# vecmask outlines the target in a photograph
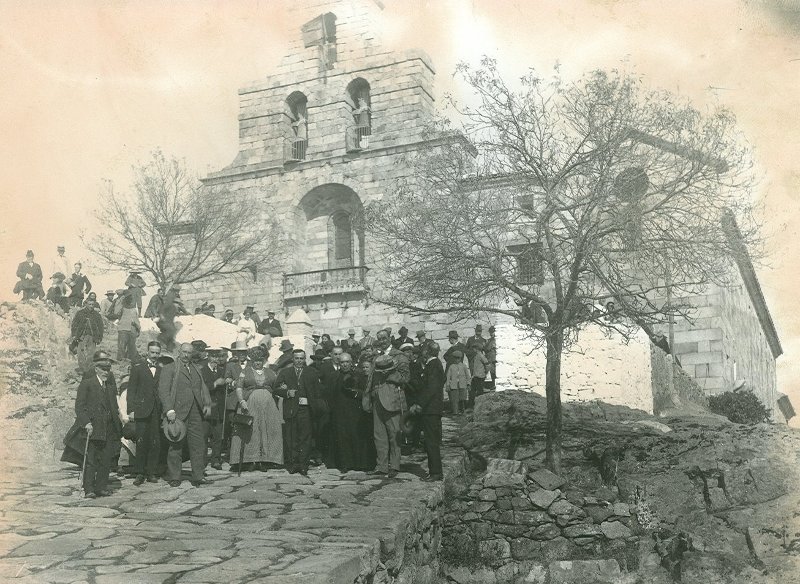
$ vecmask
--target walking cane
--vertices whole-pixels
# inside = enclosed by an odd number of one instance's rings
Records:
[[[240,433],[240,441],[239,462],[237,476],[241,476],[244,454],[244,444],[243,437]]]
[[[85,470],[86,462],[88,451],[88,446],[90,437],[92,433],[92,430],[88,430],[85,445],[83,456],[83,462],[81,467],[81,471],[79,475],[79,482],[80,488],[83,488],[83,479]]]

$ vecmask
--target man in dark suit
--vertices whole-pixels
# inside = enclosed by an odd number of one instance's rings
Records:
[[[205,384],[209,389],[211,397],[211,415],[204,420],[204,428],[206,439],[210,444],[211,450],[210,465],[217,470],[221,470],[221,458],[223,439],[223,416],[226,405],[226,380],[224,376],[223,365],[226,358],[226,352],[222,349],[208,350],[204,348],[200,355],[206,357],[199,360],[198,365]]]
[[[438,357],[440,349],[437,343],[433,342],[426,345],[424,349],[424,358],[425,362],[422,380],[415,404],[411,407],[410,411],[420,416],[428,462],[429,475],[426,480],[433,481],[442,480],[443,476],[440,447],[442,434],[441,418],[443,411],[443,389],[445,382],[445,373],[441,362]]]
[[[335,389],[340,382],[341,372],[340,360],[345,350],[340,346],[335,346],[331,351],[329,360],[324,360],[319,367],[320,391],[320,399],[325,402],[321,412],[314,413],[313,420],[313,429],[314,449],[328,468],[336,468],[336,461],[334,427],[337,422],[334,418],[335,414],[333,407]]]
[[[119,443],[121,434],[120,414],[117,399],[116,383],[111,368],[112,358],[102,350],[95,353],[93,359],[95,371],[85,374],[78,387],[75,405],[76,419],[65,440],[66,447],[83,453],[87,432],[89,437],[83,481],[85,498],[94,498],[98,496],[108,496],[110,492],[107,487],[111,460],[115,447]]]
[[[293,359],[293,353],[294,347],[288,339],[283,339],[279,347],[281,354],[271,367],[276,372],[284,368],[292,365]]]
[[[135,485],[141,485],[146,480],[153,483],[158,482],[157,472],[159,460],[161,439],[160,434],[161,410],[158,391],[161,366],[159,360],[161,353],[161,344],[152,340],[147,347],[147,359],[131,366],[127,394],[127,408],[128,418],[134,422],[136,430]]]
[[[313,370],[306,367],[306,352],[297,348],[293,353],[293,363],[291,367],[286,367],[278,372],[274,393],[283,398],[284,434],[284,458],[286,469],[291,473],[307,474],[311,444],[312,420],[311,411],[312,405],[318,397],[319,378]]]
[[[355,330],[351,327],[348,331],[348,338],[341,340],[340,344],[343,348],[345,352],[351,356],[354,362],[358,361],[361,350],[360,343],[355,338]]]
[[[209,417],[211,410],[211,399],[209,391],[196,367],[192,363],[194,350],[191,344],[185,343],[180,346],[180,353],[178,362],[163,367],[159,378],[159,397],[162,404],[162,410],[168,421],[182,420],[186,427],[186,440],[188,444],[192,473],[191,483],[195,486],[210,483],[203,476],[205,464],[205,437],[203,426],[203,417]],[[176,442],[170,442],[167,458],[167,469],[166,478],[172,487],[180,486],[181,478],[183,440]]]
[[[408,336],[408,329],[404,326],[400,326],[402,327],[398,330],[399,336],[392,341],[392,346],[398,350],[402,345],[407,343],[414,344],[414,340]]]
[[[267,317],[260,322],[258,326],[258,330],[259,334],[270,334],[274,337],[282,337],[283,335],[281,323],[275,319],[275,314],[272,310],[267,312]]]
[[[19,264],[16,273],[19,280],[12,291],[16,294],[22,291],[24,300],[40,298],[44,298],[45,294],[42,285],[43,275],[41,267],[38,263],[34,262],[34,254],[32,250],[26,251],[26,261]]]

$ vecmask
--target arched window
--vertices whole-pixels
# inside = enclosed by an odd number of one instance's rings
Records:
[[[367,148],[369,144],[369,137],[372,133],[372,126],[370,84],[362,78],[356,78],[348,84],[347,88],[348,100],[352,107],[352,115],[353,117],[352,126],[348,128],[347,145],[348,143],[348,151],[357,151]]]
[[[302,92],[296,91],[289,96],[286,101],[290,122],[291,130],[287,144],[287,149],[285,155],[286,161],[294,161],[305,160],[306,156],[308,136],[307,105],[307,98]]]

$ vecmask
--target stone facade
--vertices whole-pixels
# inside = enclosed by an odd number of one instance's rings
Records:
[[[680,321],[675,323],[675,341],[674,352],[684,370],[709,394],[733,390],[737,383],[745,382],[745,388],[754,392],[772,411],[774,421],[784,422],[784,418],[777,406],[776,358],[780,355],[780,345],[771,348],[767,333],[753,301],[743,277],[739,285],[730,287],[715,287],[709,294],[692,298],[692,302],[696,307],[694,322]],[[767,326],[772,327],[771,320]]]
[[[248,279],[209,281],[183,290],[188,303],[209,298],[239,313],[246,303],[254,303],[261,314],[270,309],[287,317],[301,307],[314,327],[331,333],[334,338],[344,337],[348,328],[355,328],[357,339],[365,329],[375,333],[379,328],[407,326],[412,334],[423,329],[445,349],[448,329],[469,336],[475,322],[450,323],[446,317],[411,317],[369,300],[369,291],[379,270],[370,241],[357,221],[364,209],[391,195],[395,182],[410,173],[407,156],[436,147],[445,137],[431,138],[425,131],[434,114],[434,66],[423,50],[393,51],[382,45],[375,28],[381,13],[379,3],[364,0],[344,1],[305,0],[295,3],[295,34],[286,56],[273,74],[240,90],[239,151],[231,164],[203,179],[208,191],[216,198],[245,197],[253,201],[255,229],[260,218],[275,217],[283,229],[275,237],[290,241],[290,255],[276,254],[267,273],[258,272]],[[675,352],[687,374],[709,393],[730,390],[740,378],[774,411],[778,421],[775,360],[781,349],[750,264],[740,266],[744,279],[739,289],[718,290],[692,300],[697,306],[696,321],[675,324]],[[647,339],[641,334],[626,345],[591,328],[581,333],[581,352],[565,357],[562,378],[565,399],[603,399],[653,412],[652,368]],[[498,324],[499,376],[506,387],[543,388],[544,360],[524,349],[531,345],[511,323],[484,318],[483,325]]]

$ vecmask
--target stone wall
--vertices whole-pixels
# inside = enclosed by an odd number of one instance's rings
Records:
[[[553,572],[566,571],[563,562],[602,558],[604,568],[592,582],[606,582],[605,576],[619,576],[620,570],[635,571],[638,567],[638,541],[636,521],[628,503],[617,501],[616,489],[601,487],[592,495],[568,488],[564,479],[544,469],[529,472],[525,464],[516,460],[489,459],[486,472],[448,500],[442,553],[445,574],[451,581],[492,583],[545,582],[548,572],[552,582]]]
[[[720,309],[724,347],[727,366],[723,370],[724,389],[730,390],[738,380],[744,380],[747,388],[757,395],[773,414],[773,418],[783,423],[784,419],[777,406],[777,390],[776,363],[770,348],[762,331],[760,322],[744,285],[729,289],[720,290]],[[734,361],[736,365],[736,374],[734,378]]]
[[[561,382],[562,401],[601,400],[608,403],[628,406],[652,413],[653,407],[651,372],[650,341],[642,331],[626,344],[620,335],[608,336],[595,324],[581,331],[577,345],[563,356]],[[522,389],[544,394],[546,360],[544,348],[533,350],[533,343],[527,332],[512,324],[497,324],[498,366],[498,389]]]
[[[691,403],[707,407],[707,399],[704,391],[689,374],[673,361],[671,356],[666,355],[663,350],[651,344],[651,362],[653,405],[653,413],[657,415],[675,405],[672,401],[672,391],[682,404]],[[671,380],[673,389],[670,389],[670,369],[672,369]]]

